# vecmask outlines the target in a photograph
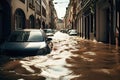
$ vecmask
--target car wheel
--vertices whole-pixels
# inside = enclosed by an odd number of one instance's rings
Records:
[[[50,42],[47,47],[47,53],[50,53],[53,47],[53,44],[54,43]]]
[[[43,50],[39,50],[37,53],[37,55],[43,55],[44,53],[44,51]]]
[[[51,50],[52,50],[53,46],[53,43],[51,41],[48,45]]]

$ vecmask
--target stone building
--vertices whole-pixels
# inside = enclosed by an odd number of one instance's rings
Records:
[[[114,44],[119,45],[120,45],[120,27],[119,29],[120,23],[120,8],[119,10],[120,1],[118,0],[73,0],[75,1],[71,0],[69,1],[73,3],[70,6],[74,7],[73,8],[73,13],[72,17],[73,15],[72,24],[72,28],[76,28],[79,33],[79,36],[84,38],[87,39],[93,40],[94,39],[98,41],[106,43],[116,45]],[[67,12],[69,12],[68,10]]]
[[[51,21],[54,21],[50,18],[53,18],[51,17],[51,13],[55,13],[54,14],[56,13],[51,11],[52,9],[50,2],[52,2],[52,0],[1,0],[0,3],[0,43],[1,43],[8,37],[12,30],[21,29],[30,28],[34,28],[38,29],[43,28],[48,28],[50,26],[50,22],[51,24],[55,23]],[[53,17],[54,19],[54,16]]]
[[[97,0],[96,3],[96,7],[95,5],[96,9],[96,40],[101,41],[105,43],[120,45],[120,39],[119,41],[120,36],[120,32],[119,34],[120,30],[119,25],[120,24],[119,19],[119,9],[116,7],[120,7],[118,5],[120,4],[119,0]]]
[[[62,19],[58,19],[56,25],[57,25],[56,29],[58,30],[65,29],[64,26],[64,21]]]
[[[74,0],[70,0],[70,4],[69,2],[67,9],[66,7],[66,13],[64,19],[64,24],[66,29],[72,29],[73,27],[73,5],[72,5]]]
[[[50,18],[50,24],[49,22],[50,27],[48,28],[56,29],[57,25],[56,26],[57,20],[58,18],[57,13],[54,6],[53,0],[50,0],[50,4],[49,2],[50,6],[49,4],[50,10],[49,14]]]
[[[12,23],[13,29],[17,29],[21,28],[19,29],[30,28],[38,28],[38,29],[42,27],[43,29],[45,26],[46,12],[46,5],[45,7],[46,3],[45,0],[44,1],[42,0],[11,0],[12,12],[12,21],[13,21]]]
[[[7,38],[11,31],[11,7],[12,9],[11,5],[11,1],[9,0],[1,0],[0,3],[0,43],[1,43]]]

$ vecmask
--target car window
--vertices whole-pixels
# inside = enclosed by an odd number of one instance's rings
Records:
[[[45,34],[47,31],[45,28],[44,30]]]
[[[15,31],[17,32],[13,32],[11,36],[9,37],[8,41],[11,42],[40,42],[44,41],[44,36],[43,38],[42,33],[33,31],[34,32],[26,31]]]
[[[78,31],[74,30],[69,31],[72,32],[76,33]]]
[[[10,36],[8,40],[10,42],[14,42],[23,41],[23,37],[25,34],[25,32],[18,31],[20,32],[14,31],[16,32],[13,32]]]
[[[47,29],[46,33],[53,33],[53,30],[49,29]]]
[[[44,38],[40,32],[30,32],[30,35],[27,41],[32,41],[39,42],[40,40],[40,42],[44,41]]]

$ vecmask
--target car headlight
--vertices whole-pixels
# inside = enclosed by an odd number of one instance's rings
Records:
[[[40,49],[41,49],[46,47],[46,43],[44,41],[42,44],[41,42]]]

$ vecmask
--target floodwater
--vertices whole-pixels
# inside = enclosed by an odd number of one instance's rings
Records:
[[[79,37],[76,37],[70,36],[64,33],[58,32],[53,36],[53,41],[54,45],[53,49],[51,53],[46,55],[33,56],[23,57],[16,57],[0,56],[0,80],[120,80],[120,64],[119,66],[120,60],[120,48],[116,49],[115,46],[111,46],[107,44],[104,44],[100,42],[94,41],[96,40],[90,41],[86,40]]]

